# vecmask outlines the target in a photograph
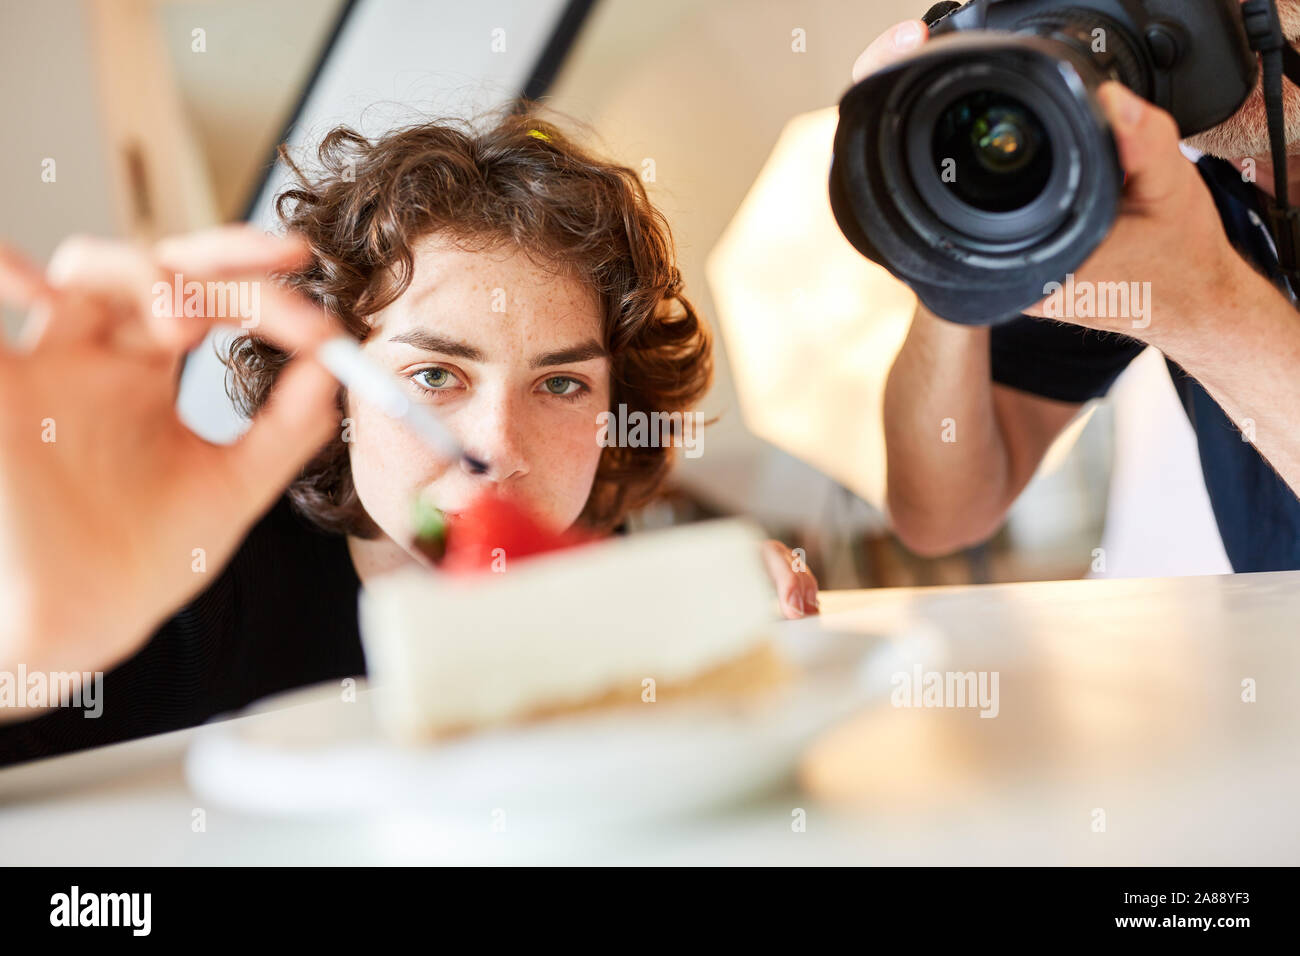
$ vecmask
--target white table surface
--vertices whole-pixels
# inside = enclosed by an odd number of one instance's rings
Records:
[[[507,832],[453,833],[437,822],[409,815],[330,821],[265,817],[204,806],[186,784],[182,759],[193,729],[0,770],[0,864],[329,864],[475,862],[635,863],[1100,864],[1300,864],[1300,572],[1234,576],[824,593],[823,626],[925,647],[935,670],[999,672],[999,716],[982,720],[971,710],[892,707],[887,697],[813,743],[791,784],[725,809],[609,830],[583,825],[532,827],[515,817]],[[1256,702],[1242,702],[1244,679],[1255,681]],[[203,832],[191,828],[196,807],[207,815]],[[796,808],[807,814],[803,833],[791,827]],[[1105,816],[1105,831],[1093,830],[1099,809]]]

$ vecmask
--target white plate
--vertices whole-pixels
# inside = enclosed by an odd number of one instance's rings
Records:
[[[224,807],[253,813],[328,816],[415,812],[448,820],[488,820],[497,815],[547,822],[616,823],[684,812],[727,803],[786,780],[805,745],[821,730],[888,692],[870,661],[881,642],[859,634],[836,633],[813,619],[772,625],[778,645],[801,668],[804,677],[787,687],[742,703],[648,704],[629,713],[560,718],[477,733],[433,745],[410,747],[387,741],[377,730],[371,706],[375,690],[360,688],[353,703],[344,702],[339,684],[322,685],[259,703],[255,715],[205,726],[199,731],[185,761],[189,783],[200,797]]]

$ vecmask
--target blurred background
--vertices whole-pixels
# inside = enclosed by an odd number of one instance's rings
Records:
[[[833,224],[825,192],[836,106],[860,51],[889,24],[925,12],[925,0],[475,0],[47,0],[0,5],[0,59],[7,147],[0,155],[5,239],[42,261],[71,233],[152,237],[245,218],[273,231],[272,199],[285,182],[274,158],[278,142],[306,159],[325,132],[343,122],[374,136],[395,125],[445,115],[474,115],[527,95],[578,121],[575,130],[602,152],[636,170],[672,225],[689,296],[718,333],[718,376],[704,410],[711,419],[700,458],[682,459],[671,492],[634,519],[650,528],[726,514],[749,514],[792,547],[801,547],[825,588],[1217,573],[1230,570],[1209,509],[1191,433],[1159,356],[1148,352],[1128,370],[1107,400],[1088,407],[1055,447],[1001,532],[984,547],[933,561],[912,556],[891,534],[882,508],[885,469],[880,407],[885,376],[905,334],[914,302],[910,292],[852,250]],[[242,428],[227,399],[211,340],[190,357],[182,382],[180,411],[190,427],[214,441],[230,441]]]

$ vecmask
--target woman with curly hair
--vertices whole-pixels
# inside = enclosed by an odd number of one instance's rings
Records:
[[[319,170],[303,172],[281,151],[298,181],[278,198],[277,211],[299,248],[276,270],[285,285],[322,311],[442,420],[486,469],[482,474],[439,458],[402,425],[347,389],[331,386],[332,430],[316,432],[306,463],[243,538],[185,550],[215,564],[233,553],[214,583],[168,584],[187,604],[143,638],[126,627],[73,653],[75,638],[24,650],[82,671],[115,664],[104,680],[102,719],[87,721],[77,711],[55,710],[0,729],[0,763],[191,725],[289,687],[364,673],[356,616],[356,589],[370,577],[412,562],[412,503],[420,496],[453,516],[487,487],[554,528],[607,533],[662,488],[676,452],[663,441],[622,448],[599,440],[604,411],[682,416],[704,396],[712,376],[711,334],[683,293],[669,229],[632,170],[593,157],[535,111],[506,114],[480,129],[463,122],[430,122],[399,129],[372,142],[346,127],[331,131],[318,150]],[[255,422],[244,442],[271,460],[268,419],[303,413],[289,385],[301,348],[282,320],[236,339],[225,356],[231,398]],[[816,582],[809,573],[794,571],[785,547],[769,541],[764,554],[788,617],[816,611]],[[83,288],[111,269],[114,254],[83,245],[65,268]],[[229,250],[196,266],[207,272],[241,270]],[[263,481],[258,466],[244,461],[241,482]],[[167,334],[192,347],[197,329]],[[75,632],[66,620],[52,631]]]
[[[289,230],[308,241],[312,262],[287,277],[289,284],[336,316],[367,354],[409,384],[412,397],[429,404],[490,469],[483,479],[437,461],[402,427],[340,388],[339,415],[354,426],[329,444],[288,491],[296,507],[320,527],[350,535],[358,565],[390,564],[395,544],[410,539],[408,502],[424,488],[442,510],[455,513],[476,489],[488,482],[559,528],[576,523],[605,532],[658,491],[672,461],[672,447],[601,448],[596,439],[598,412],[625,405],[628,412],[684,412],[694,406],[711,384],[711,335],[683,293],[667,225],[632,170],[595,159],[535,115],[508,115],[481,133],[454,123],[428,123],[394,131],[373,144],[345,127],[330,132],[318,150],[321,172],[312,178],[294,167],[299,184],[279,196],[276,209]],[[257,412],[286,354],[248,335],[235,343],[227,360],[233,397],[246,415]]]

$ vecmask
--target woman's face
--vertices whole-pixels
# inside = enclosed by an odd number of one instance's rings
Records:
[[[436,236],[415,245],[413,282],[398,300],[371,318],[372,329],[361,348],[403,381],[411,397],[433,410],[471,453],[488,464],[487,473],[475,476],[462,463],[440,461],[420,439],[365,400],[348,395],[350,464],[357,492],[368,514],[391,540],[406,549],[412,537],[411,506],[421,492],[446,513],[458,514],[478,492],[489,487],[557,529],[569,527],[581,513],[590,494],[600,455],[597,415],[610,406],[610,361],[603,347],[601,313],[594,294],[583,282],[550,274],[514,248],[469,253]]]

